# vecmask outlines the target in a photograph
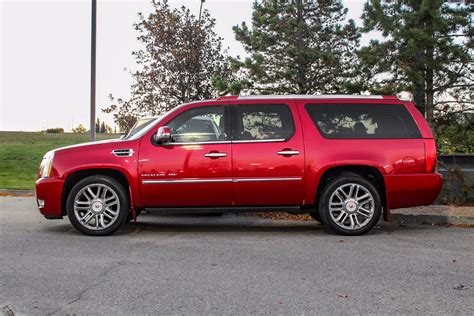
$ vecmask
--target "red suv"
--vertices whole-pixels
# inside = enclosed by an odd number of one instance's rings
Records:
[[[57,149],[46,154],[40,166],[36,188],[37,203],[41,213],[49,219],[61,218],[67,214],[72,225],[83,233],[91,235],[107,235],[118,229],[122,224],[138,215],[142,210],[192,213],[264,211],[284,211],[309,214],[334,232],[347,235],[358,235],[368,232],[377,222],[382,213],[388,222],[391,209],[431,204],[441,191],[442,177],[436,171],[436,146],[429,126],[412,103],[399,100],[395,97],[377,96],[298,95],[294,96],[228,96],[213,100],[190,103],[178,107],[161,117],[146,123],[137,131],[124,139],[91,143]]]

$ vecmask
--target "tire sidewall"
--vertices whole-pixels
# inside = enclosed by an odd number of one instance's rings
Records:
[[[118,181],[110,177],[104,176],[89,176],[79,181],[69,192],[66,204],[66,209],[69,220],[74,227],[83,234],[94,236],[106,236],[116,231],[127,220],[129,207],[129,202],[128,197],[124,188]],[[74,213],[74,200],[77,194],[81,189],[90,184],[102,184],[107,185],[110,189],[114,190],[118,197],[120,202],[120,206],[118,218],[111,226],[103,230],[90,230],[80,224]]]
[[[332,179],[324,188],[320,196],[319,207],[319,214],[324,225],[328,227],[332,231],[338,234],[345,235],[361,235],[366,233],[372,229],[376,225],[380,218],[382,212],[381,199],[380,194],[376,187],[369,181],[359,176],[349,175],[342,175]],[[331,217],[329,211],[329,200],[333,192],[339,187],[348,183],[356,183],[365,187],[372,195],[374,199],[374,215],[367,225],[361,228],[354,230],[347,230],[337,225]]]

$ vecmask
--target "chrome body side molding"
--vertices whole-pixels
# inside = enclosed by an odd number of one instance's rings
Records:
[[[276,177],[272,178],[271,177],[267,178],[239,178],[231,179],[233,178],[201,179],[177,179],[155,180],[142,180],[142,184],[169,184],[190,183],[226,183],[232,182],[236,183],[243,182],[258,182],[281,181],[298,181],[302,180],[302,177]]]

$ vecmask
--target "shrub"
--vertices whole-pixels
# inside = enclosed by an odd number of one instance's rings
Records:
[[[73,128],[72,127],[72,132],[75,133],[85,133],[87,132],[87,128],[81,124],[80,123],[77,127]]]
[[[49,133],[64,133],[64,129],[59,127],[57,128],[50,128],[45,130],[44,132]]]

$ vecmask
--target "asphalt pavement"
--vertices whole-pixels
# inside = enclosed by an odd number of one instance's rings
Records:
[[[54,221],[44,219],[36,210],[34,199],[29,197],[0,197],[0,315],[11,311],[16,314],[228,314],[404,314],[474,314],[474,229],[440,226],[387,224],[382,222],[369,234],[357,237],[343,237],[331,234],[316,222],[277,221],[254,217],[228,215],[217,217],[141,215],[135,224],[128,225],[111,237],[90,237],[81,235],[72,228],[67,219]]]

